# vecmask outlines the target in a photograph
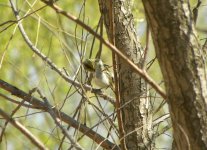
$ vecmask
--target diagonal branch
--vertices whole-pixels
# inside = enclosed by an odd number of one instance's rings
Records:
[[[38,89],[37,91],[42,99],[43,99],[46,106],[48,110],[47,111],[53,119],[55,123],[62,131],[65,137],[68,138],[71,143],[74,148],[75,146],[75,149],[79,150],[83,150],[83,148],[76,142],[74,138],[69,135],[67,130],[59,123],[60,121],[57,117],[57,116],[54,112],[46,97],[42,95],[42,94]]]
[[[104,99],[107,100],[113,104],[114,104],[115,100],[111,97],[105,94],[101,91],[94,90],[92,87],[86,84],[83,84],[74,80],[74,79],[68,76],[60,69],[46,56],[42,53],[40,51],[30,40],[25,31],[21,22],[21,18],[19,17],[17,9],[15,7],[11,1],[11,5],[14,12],[16,18],[18,22],[18,26],[21,33],[24,39],[27,44],[36,55],[37,55],[50,66],[50,68],[59,74],[64,80],[73,85],[79,88],[83,88],[88,91],[92,91],[91,92],[98,95]]]
[[[12,112],[10,115],[10,118],[12,118],[16,112],[20,109],[23,104],[24,104],[25,100],[22,100],[19,104]],[[6,128],[9,122],[9,120],[7,120],[4,124],[3,129],[2,127],[2,131],[0,137],[0,143],[1,143],[3,135],[4,135]],[[0,92],[0,94],[1,94],[1,93]]]
[[[97,143],[101,145],[104,149],[110,149],[114,146],[114,150],[118,150],[119,149],[117,145],[114,144],[107,139],[103,137],[99,134],[92,130],[91,129],[75,120],[71,117],[55,108],[50,106],[58,119],[59,119],[71,126],[80,131],[87,136]],[[44,105],[46,104],[35,97],[34,97],[29,94],[28,94],[14,86],[0,79],[0,88],[1,88],[9,92],[13,95],[22,99],[23,99],[36,107],[37,107],[45,111],[48,111],[48,106]]]
[[[41,150],[47,150],[47,149],[41,141],[40,141],[27,129],[20,123],[17,121],[13,119],[1,109],[0,110],[0,115],[8,121],[19,130],[20,130],[22,134],[23,134],[37,147]]]
[[[98,39],[107,47],[113,52],[115,53],[127,63],[133,68],[136,73],[137,73],[149,84],[165,99],[167,98],[166,95],[165,91],[146,73],[147,72],[141,69],[135,64],[130,60],[129,60],[127,56],[126,56],[118,49],[112,44],[109,42],[105,40],[101,36],[88,26],[85,24],[80,20],[74,16],[73,16],[67,12],[63,10],[59,7],[51,2],[52,1],[40,0],[49,6],[53,9],[58,13],[64,16],[73,21],[85,29],[90,33],[96,37]]]

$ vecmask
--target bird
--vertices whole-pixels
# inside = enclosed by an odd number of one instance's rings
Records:
[[[92,83],[93,84],[94,84],[96,88],[103,89],[105,89],[109,87],[113,88],[113,74],[111,73],[110,72],[107,66],[107,65],[104,64],[101,59],[87,59],[83,61],[83,65],[85,69],[93,74]]]

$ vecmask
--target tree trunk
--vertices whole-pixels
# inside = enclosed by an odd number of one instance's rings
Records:
[[[147,18],[150,25],[157,56],[164,79],[167,95],[167,100],[172,121],[174,138],[173,149],[185,150],[189,149],[194,150],[207,150],[207,85],[205,65],[202,51],[197,38],[194,26],[192,14],[190,7],[189,1],[185,0],[143,0]]]
[[[132,70],[130,66],[120,59],[118,61],[119,66],[118,69],[120,92],[119,92],[121,99],[122,113],[123,123],[125,134],[126,147],[131,150],[144,149],[149,149],[146,147],[150,147],[152,131],[152,115],[148,112],[150,112],[150,107],[145,105],[149,104],[146,94],[146,85],[144,81]],[[110,41],[113,34],[111,28],[113,25],[110,24],[110,19],[113,14],[114,16],[115,42],[115,46],[119,49],[131,60],[136,64],[141,67],[143,50],[137,37],[134,27],[133,16],[130,9],[129,0],[114,0],[111,8],[110,7],[112,0],[99,0],[100,10],[104,17],[104,21],[108,36]],[[147,98],[140,98],[145,96]]]

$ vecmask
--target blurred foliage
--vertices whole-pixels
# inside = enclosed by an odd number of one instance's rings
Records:
[[[16,20],[13,13],[8,0],[0,0],[0,59],[0,78],[14,85],[27,92],[37,86],[50,101],[50,103],[59,108],[63,106],[62,111],[71,116],[73,115],[81,101],[81,94],[77,93],[75,88],[61,78],[57,73],[50,69],[44,61],[34,54],[25,42],[18,29],[16,23],[10,26],[11,22],[4,24],[3,23]],[[92,50],[93,36],[72,21],[56,13],[50,7],[46,7],[33,14],[28,16],[22,20],[23,25],[30,39],[39,49],[44,54],[49,58],[61,69],[65,68],[70,77],[75,77],[77,69],[80,68],[77,78],[77,81],[84,83],[86,82],[86,72],[82,69],[81,64],[82,59],[88,58],[91,50],[94,58],[99,48],[100,42],[96,40]],[[22,108],[13,116],[24,125],[47,146],[51,149],[58,149],[62,136],[61,131],[57,129],[53,121],[47,113],[26,108]],[[96,30],[100,17],[98,2],[93,0],[72,0],[68,1],[64,0],[59,0],[57,3],[62,9],[77,17],[95,30]],[[0,145],[0,149],[35,149],[35,147],[17,130],[12,126],[8,124],[3,140]],[[146,20],[144,15],[144,11],[141,0],[136,1],[132,0],[132,9],[137,32],[143,47],[145,47],[146,41]],[[85,123],[90,127],[97,123],[101,117],[96,117],[102,114],[95,111],[92,105],[88,103],[81,104],[81,110],[79,113],[79,119],[81,123]],[[17,0],[16,3],[21,17],[38,9],[45,5],[39,0]],[[205,0],[200,7],[198,21],[196,27],[206,30],[207,20],[207,1]],[[159,65],[156,60],[147,72],[159,83],[161,83],[162,77],[160,72]],[[102,107],[105,113],[110,114],[113,112],[113,106],[104,101],[99,101],[95,98],[90,98],[91,102]],[[15,109],[17,105],[5,100],[4,98],[0,97],[1,106],[7,113],[11,113]],[[88,138],[84,136],[79,143],[85,148],[96,149],[96,145]],[[103,45],[102,60],[111,66],[111,52]],[[169,135],[168,137],[160,137],[157,141],[158,147],[169,147],[171,139]],[[148,62],[155,58],[155,54],[152,40],[150,37],[149,44],[149,53],[147,59]],[[104,126],[97,126],[94,131],[100,131],[103,136],[107,136],[108,123]],[[74,133],[74,129],[70,128],[69,132],[76,138],[81,137],[81,133]],[[168,112],[166,106],[162,109],[154,117],[158,117],[160,113],[164,114]],[[198,32],[200,39],[206,38],[206,33],[202,32]],[[19,101],[16,97],[13,97],[8,93],[0,89],[0,92]],[[64,141],[63,149],[67,149],[70,143]],[[191,0],[192,9],[196,4],[197,0]],[[89,97],[95,97],[90,92],[85,94]],[[4,126],[4,121],[0,120],[0,127]],[[159,105],[161,98],[159,102],[154,101],[155,105]],[[153,90],[151,92],[153,96],[157,96]],[[117,140],[117,135],[113,134],[115,141]],[[38,93],[33,93],[34,96],[39,97]],[[106,33],[102,36],[106,39]],[[108,93],[113,96],[110,92]]]

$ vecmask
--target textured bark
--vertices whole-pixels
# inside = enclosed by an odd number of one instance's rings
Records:
[[[125,105],[122,109],[123,122],[126,138],[125,136],[126,145],[127,149],[133,150],[142,149],[148,149],[149,145],[152,132],[152,116],[149,112],[150,108],[147,104],[148,99],[139,97],[146,95],[146,92],[142,92],[147,88],[145,82],[132,70],[130,66],[120,59],[118,63],[119,65],[119,78],[120,92],[121,102],[122,106]],[[113,0],[113,8],[115,9],[114,13],[115,35],[115,46],[119,49],[132,61],[140,67],[142,63],[142,55],[143,51],[139,41],[136,34],[134,27],[133,16],[131,12],[129,4],[129,0]],[[110,19],[111,15],[110,5],[111,0],[99,0],[100,10],[104,17],[104,21],[107,32],[109,39],[113,33],[110,32],[111,25],[110,24]]]
[[[147,18],[150,24],[157,57],[163,74],[167,95],[167,101],[169,105],[170,113],[172,121],[174,137],[173,149],[186,150],[186,149],[197,150],[207,150],[207,85],[205,63],[202,56],[203,54],[198,42],[195,30],[191,11],[190,10],[189,1],[185,0],[143,0]]]

